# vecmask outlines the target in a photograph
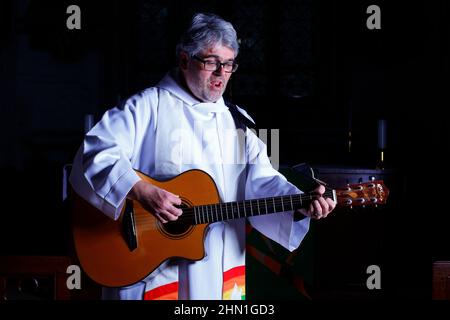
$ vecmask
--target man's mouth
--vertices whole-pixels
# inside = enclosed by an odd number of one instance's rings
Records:
[[[221,89],[223,86],[223,82],[219,80],[215,80],[217,81],[212,81],[210,82],[212,87],[217,89]]]

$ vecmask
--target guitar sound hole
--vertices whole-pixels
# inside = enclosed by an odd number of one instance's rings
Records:
[[[192,220],[181,216],[182,217],[175,221],[170,221],[166,223],[159,223],[160,230],[167,236],[171,238],[181,238],[187,236],[192,230],[193,229]],[[188,208],[188,204],[187,206],[184,202],[179,206],[177,206],[183,210],[183,209]]]

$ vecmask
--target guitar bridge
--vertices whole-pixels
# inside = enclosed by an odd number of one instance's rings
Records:
[[[137,248],[137,236],[135,219],[135,215],[132,201],[127,200],[126,202],[125,209],[123,214],[122,223],[122,229],[125,239],[126,242],[131,252]]]

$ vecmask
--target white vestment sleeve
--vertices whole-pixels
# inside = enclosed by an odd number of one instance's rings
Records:
[[[273,168],[268,157],[265,144],[251,131],[247,130],[248,134],[247,137],[248,167],[246,185],[246,192],[245,199],[250,199],[302,193],[299,189],[289,182],[286,178]],[[310,218],[306,217],[299,221],[294,221],[293,216],[293,211],[252,217],[248,219],[256,229],[269,238],[277,242],[288,250],[292,251],[298,248],[309,229]]]
[[[133,169],[131,161],[142,139],[142,135],[151,119],[150,99],[144,94],[134,96],[121,105],[107,111],[102,118],[87,134],[74,160],[70,180],[71,185],[79,195],[113,219],[118,219],[125,198],[129,191],[140,179]]]

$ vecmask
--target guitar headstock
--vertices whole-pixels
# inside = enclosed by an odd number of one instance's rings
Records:
[[[364,206],[383,204],[385,204],[389,194],[389,190],[384,184],[383,180],[377,180],[373,181],[363,183],[350,184],[343,188],[336,189],[337,203],[338,205],[347,207]]]

